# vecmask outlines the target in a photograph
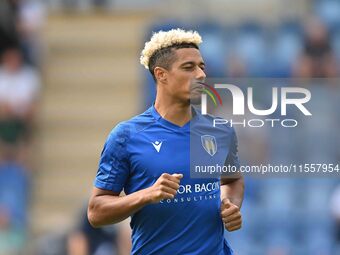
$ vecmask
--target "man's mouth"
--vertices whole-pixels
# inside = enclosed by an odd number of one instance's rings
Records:
[[[191,85],[191,91],[194,92],[202,92],[204,87],[202,83],[201,85],[201,82],[196,81],[198,82],[193,82]]]

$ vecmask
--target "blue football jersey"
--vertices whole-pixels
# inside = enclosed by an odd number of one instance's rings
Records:
[[[190,170],[194,163],[201,164],[223,165],[227,164],[239,167],[237,152],[237,142],[234,129],[227,125],[217,128],[212,127],[212,116],[202,115],[195,109],[191,121],[181,127],[174,124],[161,117],[153,106],[145,112],[125,122],[120,123],[113,129],[108,137],[103,149],[96,178],[94,182],[95,187],[116,192],[124,191],[127,195],[142,189],[150,187],[164,173],[172,174],[177,173],[183,174],[178,191],[174,199],[163,200],[156,204],[147,205],[131,216],[132,240],[132,254],[137,255],[229,255],[233,253],[224,237],[224,228],[220,214],[220,177],[191,178]]]

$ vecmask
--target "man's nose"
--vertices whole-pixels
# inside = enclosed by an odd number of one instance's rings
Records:
[[[204,71],[200,68],[199,67],[195,78],[198,80],[203,81],[206,77],[206,75]]]

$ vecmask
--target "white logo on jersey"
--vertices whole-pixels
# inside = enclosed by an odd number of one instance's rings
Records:
[[[156,141],[153,143],[152,141],[152,144],[158,153],[160,150],[163,142]]]

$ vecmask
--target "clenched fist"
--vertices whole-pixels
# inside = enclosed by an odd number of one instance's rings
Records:
[[[164,199],[173,199],[175,196],[179,187],[180,187],[180,181],[183,177],[183,175],[181,174],[172,174],[172,175],[165,173],[164,172],[150,188],[148,188],[148,193],[150,200],[151,203],[157,203]]]
[[[239,207],[234,204],[228,199],[223,199],[221,202],[221,214],[222,220],[226,229],[231,232],[240,229],[242,224],[242,218],[241,213]]]

